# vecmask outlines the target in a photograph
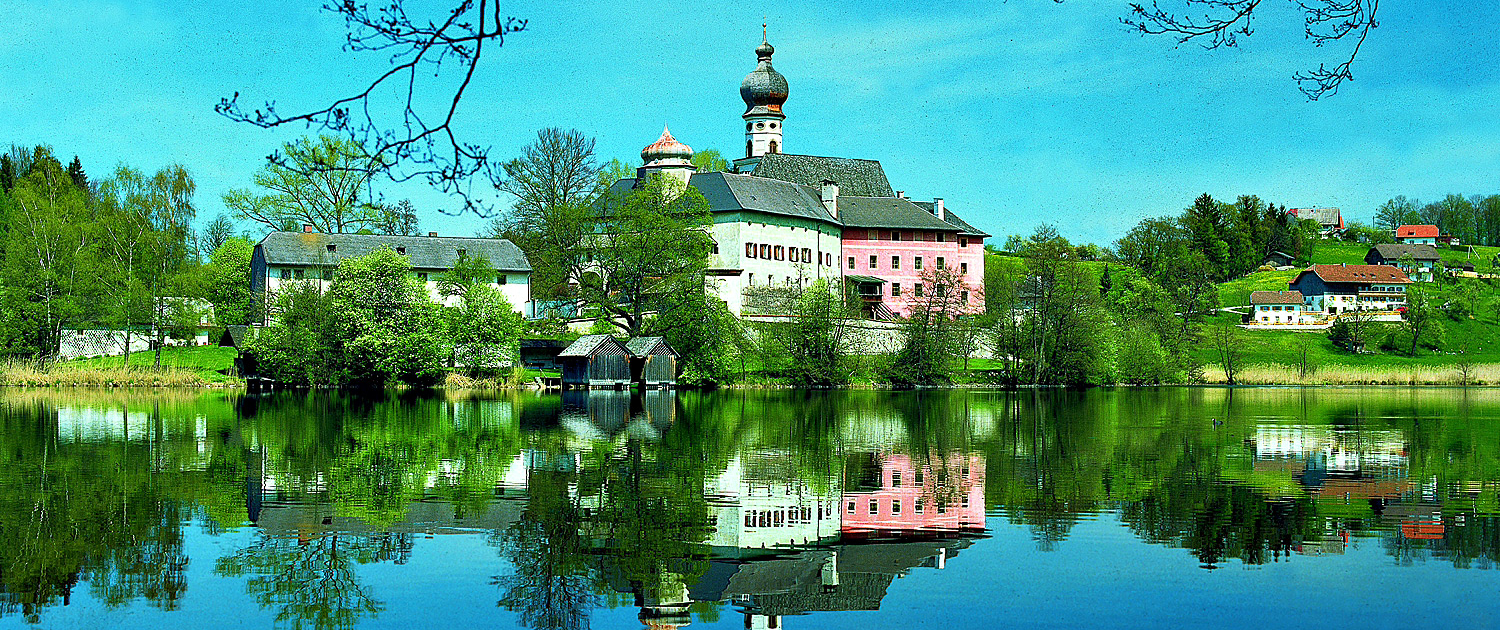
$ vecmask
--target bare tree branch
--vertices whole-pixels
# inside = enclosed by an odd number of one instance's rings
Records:
[[[525,29],[525,19],[501,16],[500,0],[459,0],[440,21],[426,21],[408,14],[404,0],[394,0],[375,7],[349,0],[324,4],[322,9],[343,16],[348,28],[344,50],[351,52],[389,52],[391,67],[356,93],[338,99],[324,108],[291,115],[279,114],[275,101],[266,101],[262,108],[247,111],[238,104],[239,93],[221,100],[215,110],[227,118],[267,129],[298,122],[360,142],[368,155],[387,165],[383,172],[393,181],[424,180],[438,190],[458,196],[465,203],[454,215],[471,210],[483,216],[489,212],[487,204],[472,194],[471,177],[482,174],[495,183],[500,177],[489,160],[489,147],[460,141],[452,125],[460,102],[472,81],[487,42],[503,47],[505,36]],[[461,76],[445,105],[431,118],[424,117],[414,99],[425,83],[418,78],[437,80],[445,63],[459,65]],[[406,90],[399,114],[392,116],[377,114],[382,85]],[[278,152],[267,159],[278,166],[292,167]]]
[[[1208,49],[1238,46],[1239,38],[1253,35],[1253,19],[1263,0],[1184,0],[1183,13],[1163,9],[1154,1],[1148,6],[1131,2],[1129,16],[1121,18],[1122,23],[1143,35],[1170,35],[1180,44],[1198,42]],[[1317,47],[1354,35],[1355,43],[1347,58],[1331,68],[1321,63],[1316,69],[1298,72],[1293,77],[1301,91],[1310,101],[1336,93],[1342,82],[1353,78],[1350,68],[1370,30],[1379,26],[1376,16],[1379,0],[1296,0],[1297,7],[1304,15],[1306,37]],[[1190,9],[1204,9],[1203,16],[1186,14]]]

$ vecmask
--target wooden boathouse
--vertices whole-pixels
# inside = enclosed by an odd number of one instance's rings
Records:
[[[624,389],[629,387],[631,374],[628,350],[610,335],[588,335],[580,338],[556,356],[562,368],[562,383],[564,388],[583,388]]]
[[[679,356],[665,341],[663,337],[637,337],[629,341],[626,346],[630,359],[631,380],[642,385],[642,389],[675,388],[677,375],[677,361]]]

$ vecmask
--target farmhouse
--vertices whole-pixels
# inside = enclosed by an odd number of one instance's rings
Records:
[[[1318,323],[1322,312],[1305,303],[1304,296],[1298,291],[1254,291],[1251,295],[1252,308],[1249,323],[1260,325],[1272,324],[1307,325]]]
[[[1319,222],[1321,235],[1325,237],[1335,236],[1343,232],[1346,227],[1339,208],[1294,208],[1286,212],[1300,220],[1313,220]]]
[[[1382,244],[1371,247],[1364,259],[1368,265],[1390,265],[1401,269],[1411,280],[1419,282],[1431,282],[1434,278],[1434,270],[1441,257],[1436,248],[1428,244],[1415,244],[1400,243],[1396,244]],[[1408,254],[1412,261],[1405,261]]]
[[[1394,310],[1405,305],[1405,288],[1412,281],[1400,269],[1387,265],[1314,265],[1299,273],[1289,284],[1289,289],[1302,295],[1304,305],[1329,315],[1368,310]]]
[[[505,239],[439,237],[434,232],[426,236],[392,236],[343,233],[329,234],[313,232],[311,226],[305,226],[302,232],[273,231],[255,246],[251,261],[251,290],[266,301],[291,282],[310,282],[324,290],[331,284],[340,261],[387,248],[410,259],[415,278],[425,286],[435,302],[455,306],[457,298],[441,295],[439,283],[442,274],[450,271],[462,260],[482,257],[488,260],[495,272],[489,286],[497,288],[518,312],[527,313],[529,307],[531,266],[525,255],[516,245]]]
[[[1401,225],[1396,230],[1395,239],[1397,243],[1406,244],[1420,244],[1435,245],[1441,234],[1439,228],[1434,225]]]

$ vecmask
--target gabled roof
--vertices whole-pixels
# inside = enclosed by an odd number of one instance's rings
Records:
[[[660,350],[673,356],[679,356],[665,341],[663,337],[637,337],[630,340],[625,346],[629,354],[634,357],[643,357],[655,353]]]
[[[1318,221],[1321,225],[1343,228],[1344,224],[1339,208],[1298,208],[1296,209],[1290,209],[1288,213],[1301,219],[1310,219]]]
[[[1387,265],[1315,265],[1299,273],[1291,284],[1296,284],[1306,274],[1314,274],[1325,282],[1403,284],[1411,282],[1404,272],[1395,267]]]
[[[365,255],[384,247],[399,252],[401,247],[415,269],[451,269],[457,264],[461,248],[470,257],[486,256],[496,270],[530,272],[531,267],[524,253],[510,241],[502,239],[410,236],[365,235],[345,233],[333,234],[277,231],[269,234],[256,246],[263,251],[267,265],[335,265],[342,259]]]
[[[1267,304],[1302,304],[1305,298],[1300,291],[1253,291],[1250,300],[1252,305]]]
[[[1434,225],[1402,225],[1397,228],[1396,235],[1399,238],[1425,238],[1430,237],[1434,238],[1441,235],[1439,228]]]
[[[988,238],[993,235],[981,231],[954,214],[951,208],[945,208],[945,221],[959,228],[961,234]],[[935,214],[935,202],[925,201],[914,201],[915,204],[931,213]]]
[[[872,197],[895,197],[894,193],[879,161],[871,160],[826,157],[779,153],[770,153],[762,156],[750,174],[755,176],[791,182],[811,187],[819,187],[824,180],[837,182],[841,194]]]
[[[838,223],[826,210],[816,189],[789,182],[731,173],[713,172],[709,173],[694,173],[688,182],[706,198],[712,212],[728,212],[746,210],[834,223]],[[635,177],[618,180],[611,188],[611,196],[628,194],[636,183]]]
[[[1440,259],[1440,254],[1432,244],[1380,244],[1372,247],[1370,251],[1384,260],[1397,261],[1409,252],[1416,261],[1434,261]]]
[[[615,338],[609,335],[587,335],[580,338],[557,355],[561,357],[585,357],[592,356],[601,349],[611,345],[618,350],[618,354],[625,354],[626,350]]]
[[[849,196],[841,194],[837,202],[840,220],[849,228],[878,228],[959,231],[957,226],[941,220],[908,199],[893,197],[871,197]]]

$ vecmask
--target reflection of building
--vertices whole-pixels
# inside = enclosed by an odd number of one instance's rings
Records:
[[[715,532],[708,542],[717,548],[757,549],[815,544],[835,540],[840,530],[840,516],[837,506],[837,478],[825,479],[828,489],[819,492],[782,465],[788,460],[785,452],[774,452],[735,457],[718,477],[707,482],[705,488],[713,514]]]
[[[848,535],[884,535],[905,532],[980,530],[984,528],[984,459],[979,454],[965,454],[954,451],[944,455],[934,454],[919,462],[908,455],[893,453],[871,453],[850,463],[846,475],[847,481],[842,500],[843,534]]]

